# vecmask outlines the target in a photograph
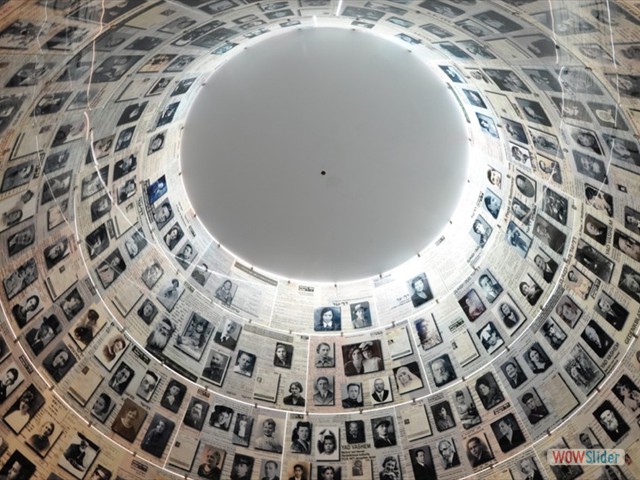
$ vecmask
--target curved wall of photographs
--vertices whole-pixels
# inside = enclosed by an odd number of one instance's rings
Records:
[[[640,478],[638,306],[640,299],[640,153],[638,149],[640,8],[636,2],[591,1],[289,0],[282,1],[202,0],[147,1],[1,0],[0,50],[1,260],[0,477],[45,479],[252,478],[508,479]],[[186,198],[179,165],[181,127],[198,90],[216,68],[238,51],[283,30],[326,26],[370,31],[403,45],[434,67],[465,114],[473,154],[470,175],[459,207],[438,239],[406,263],[373,278],[333,285],[277,278],[233,257],[203,229]],[[623,448],[627,454],[620,466],[549,466],[547,450],[590,447]]]

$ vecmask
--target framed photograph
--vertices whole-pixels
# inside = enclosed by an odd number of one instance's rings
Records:
[[[24,338],[35,356],[39,355],[53,340],[62,330],[62,326],[58,318],[55,314],[51,314],[43,317],[41,321],[35,324],[32,328],[28,330],[23,338]]]
[[[236,415],[236,419],[233,431],[232,440],[232,444],[247,447],[249,446],[254,420],[254,418],[245,414],[239,413]]]
[[[602,290],[594,306],[594,310],[614,328],[618,331],[622,331],[629,315],[629,311],[625,308],[608,294]]]
[[[4,477],[8,479],[15,474],[12,472],[18,471],[19,477],[14,477],[23,480],[28,480],[32,477],[36,470],[36,466],[26,456],[16,449],[6,461],[2,468],[0,470],[0,478]]]
[[[150,291],[162,277],[164,273],[164,271],[161,266],[156,260],[151,265],[146,268],[142,273],[141,278],[142,281]]]
[[[411,294],[411,300],[414,307],[417,308],[433,299],[434,297],[425,274],[422,273],[412,278],[409,282],[409,290]]]
[[[8,425],[17,436],[27,424],[36,414],[45,403],[45,398],[33,384],[27,387],[5,414],[3,418],[4,422]]]
[[[203,425],[209,409],[209,404],[205,401],[194,396],[191,399],[183,420],[183,424],[199,431],[202,430]]]
[[[185,288],[180,282],[177,278],[173,278],[161,289],[156,298],[157,301],[169,312],[171,312],[177,303],[184,292]]]
[[[171,379],[167,385],[160,402],[160,405],[164,408],[174,413],[177,413],[185,396],[187,389],[185,385],[174,379]]]
[[[554,317],[548,317],[544,324],[542,326],[541,331],[544,337],[552,348],[553,350],[557,350],[560,348],[567,338],[567,335],[553,318]]]
[[[58,465],[73,476],[79,480],[83,479],[86,473],[90,468],[100,451],[99,446],[80,433],[75,433],[65,448],[63,453],[58,461]]]
[[[94,354],[100,363],[110,372],[125,352],[130,343],[125,336],[115,329],[106,336],[96,350]]]
[[[252,377],[256,362],[256,355],[243,350],[239,350],[237,354],[236,359],[235,365],[232,370],[237,373],[246,377]]]
[[[455,370],[448,354],[444,354],[429,363],[429,367],[433,377],[435,385],[439,387],[458,379]]]
[[[471,322],[475,321],[479,317],[486,311],[486,308],[475,289],[471,289],[458,301],[466,316]]]
[[[212,383],[217,386],[221,386],[224,380],[230,361],[230,356],[217,349],[210,349],[207,360],[206,366],[201,375],[204,380]]]
[[[414,323],[420,346],[425,352],[436,346],[442,343],[442,338],[433,314],[431,317],[416,319]]]
[[[596,321],[591,320],[586,326],[581,335],[581,337],[584,341],[599,358],[604,358],[613,345],[614,343],[613,339],[600,327]]]
[[[534,342],[533,344],[526,352],[523,356],[531,371],[535,374],[539,374],[547,371],[552,366],[552,362],[542,347],[538,342]]]
[[[519,327],[525,323],[526,317],[517,304],[509,295],[504,295],[498,303],[494,306],[493,311],[494,315],[501,320],[503,326],[509,334],[513,334]]]
[[[21,302],[15,303],[11,309],[12,315],[19,329],[23,329],[32,319],[42,311],[42,304],[40,300],[40,296],[37,294],[26,296]],[[5,344],[5,349],[2,350],[3,355],[9,352]]]
[[[368,300],[350,305],[351,320],[353,325],[354,329],[366,328],[371,326],[371,314]]]
[[[119,395],[122,395],[126,390],[135,375],[135,370],[123,361],[117,368],[109,381],[109,385],[112,389],[115,392]]]
[[[515,248],[519,255],[525,258],[532,242],[532,239],[519,227],[511,220],[508,225],[506,235],[505,237],[508,244]]]
[[[218,328],[214,336],[214,342],[222,346],[231,350],[235,350],[242,328],[240,324],[229,318],[225,318],[224,323],[221,328]]]
[[[520,365],[515,357],[511,357],[508,361],[501,365],[500,368],[510,386],[514,389],[519,387],[528,380],[528,378],[523,371]]]
[[[467,430],[478,424],[482,421],[474,401],[468,388],[464,388],[456,391],[452,396],[457,414],[464,429]],[[437,418],[435,414],[433,418]]]
[[[24,380],[24,377],[16,363],[12,361],[6,365],[0,376],[0,404],[2,404],[21,384]]]
[[[196,313],[192,312],[182,332],[176,339],[176,348],[193,358],[199,361],[209,340],[214,330],[214,325],[208,320]]]
[[[555,310],[556,314],[565,322],[565,324],[571,328],[574,328],[577,323],[582,315],[583,311],[572,298],[565,294],[559,301],[556,305]]]
[[[475,389],[486,411],[489,411],[505,400],[504,396],[497,383],[492,373],[488,372],[478,378],[475,382]]]
[[[319,307],[314,310],[314,331],[320,332],[327,331],[341,331],[341,307]]]
[[[150,370],[147,370],[140,382],[136,391],[136,395],[146,401],[149,402],[160,381],[160,377],[157,373]]]
[[[342,351],[344,362],[344,371],[346,376],[351,376],[381,371],[384,367],[382,356],[381,340],[372,340],[356,344],[342,345]]]
[[[430,406],[431,412],[435,420],[436,428],[439,432],[442,432],[455,427],[456,423],[454,419],[450,403],[445,400]]]
[[[151,325],[158,313],[158,309],[150,299],[146,298],[142,303],[138,309],[137,312],[138,317],[145,323],[148,325]]]
[[[533,388],[525,392],[519,399],[519,401],[528,420],[531,425],[535,425],[549,415],[549,411],[541,399],[535,388]]]
[[[141,443],[141,449],[157,458],[162,458],[163,454],[175,428],[175,423],[162,415],[156,413],[153,417],[145,434]]]
[[[399,367],[393,368],[394,377],[396,381],[396,385],[398,389],[398,393],[401,395],[423,388],[424,386],[418,362],[413,362]]]
[[[111,430],[121,437],[130,442],[133,442],[145,419],[146,419],[147,413],[143,408],[131,400],[127,398],[124,402],[113,423],[111,426]]]
[[[107,256],[104,261],[99,264],[95,271],[97,276],[101,283],[103,288],[106,289],[113,284],[126,269],[126,265],[119,249],[117,248]]]
[[[485,299],[491,304],[494,303],[503,291],[503,287],[501,285],[496,279],[489,269],[485,269],[478,278],[477,282],[480,288],[480,290]]]
[[[603,402],[600,406],[593,411],[593,415],[604,431],[609,437],[614,444],[618,444],[625,435],[630,431],[630,427],[624,420],[617,410],[609,400]]]
[[[488,354],[492,354],[504,345],[504,341],[493,323],[494,322],[488,322],[482,329],[477,332],[477,335]]]
[[[55,382],[58,384],[78,361],[69,348],[64,342],[60,342],[43,360],[43,367]]]
[[[491,428],[497,440],[501,450],[506,453],[527,442],[525,436],[514,415],[515,414],[508,414],[491,424]]]
[[[594,283],[574,265],[569,268],[564,280],[566,288],[572,291],[575,295],[583,300],[587,299]]]
[[[91,408],[91,415],[99,421],[99,422],[104,423],[109,416],[113,410],[116,402],[106,393],[100,393],[95,399],[93,404]]]
[[[609,283],[614,269],[615,264],[596,249],[581,239],[578,243],[575,255],[577,261],[603,281]]]

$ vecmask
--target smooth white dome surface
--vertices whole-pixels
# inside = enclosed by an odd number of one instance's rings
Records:
[[[231,58],[212,75],[189,112],[182,141],[182,169],[186,190],[201,221],[221,244],[255,266],[292,278],[333,281],[354,279],[378,274],[399,265],[424,248],[442,230],[458,204],[467,174],[468,144],[464,118],[446,86],[426,64],[400,44],[368,33],[334,28],[316,28],[288,32],[262,41]]]

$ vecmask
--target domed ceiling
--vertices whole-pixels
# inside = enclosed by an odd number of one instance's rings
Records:
[[[1,268],[0,416],[0,478],[39,479],[301,478],[312,479],[640,479],[638,305],[640,301],[639,108],[640,9],[635,1],[318,0],[256,1],[244,0],[32,0],[0,0]],[[328,269],[314,277],[312,263],[298,276],[252,260],[204,219],[208,204],[192,203],[185,152],[199,149],[190,141],[192,113],[223,90],[211,87],[234,65],[272,42],[323,29],[349,31],[354,41],[388,46],[390,67],[401,54],[425,68],[425,78],[462,123],[450,149],[469,153],[458,191],[431,241],[389,266],[382,262],[352,278]],[[450,164],[445,151],[425,149],[423,158],[401,158],[407,139],[399,134],[376,143],[387,168],[401,164],[405,180],[388,179],[395,189],[431,189]],[[343,144],[338,134],[314,140],[324,149],[311,163],[318,181],[374,196],[376,185],[355,185],[345,169],[365,165],[370,153],[349,162],[317,163]],[[388,236],[398,225],[431,223],[436,216],[429,204],[385,213],[365,206],[363,221]],[[555,448],[624,449],[618,465],[551,465]],[[235,180],[207,173],[211,190],[240,191],[270,169],[257,158],[244,158]],[[275,104],[263,142],[300,145],[301,129],[276,132],[283,111]],[[241,147],[247,139],[242,109],[229,125],[212,109],[211,122]],[[209,207],[236,213],[244,235],[260,236],[265,227],[246,218],[241,200]],[[227,144],[212,143],[202,157],[225,170],[238,161]],[[368,89],[375,82],[359,84],[381,117],[388,95]],[[354,233],[322,224],[317,228],[326,243]],[[438,118],[438,107],[417,98],[406,114],[423,110]],[[301,187],[282,213],[295,212],[306,191]],[[314,262],[336,263],[333,253],[316,252]],[[273,166],[286,178],[289,167]],[[395,88],[411,83],[399,77]]]

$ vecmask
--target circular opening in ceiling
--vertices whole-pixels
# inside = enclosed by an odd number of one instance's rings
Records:
[[[463,191],[468,165],[468,143],[465,123],[459,108],[443,81],[421,60],[396,43],[368,33],[332,28],[316,28],[289,32],[268,38],[235,56],[219,68],[202,89],[190,111],[183,134],[181,158],[185,189],[200,219],[215,238],[238,257],[255,266],[290,278],[325,281],[344,281],[371,276],[392,269],[420,251],[439,234],[454,212]]]

